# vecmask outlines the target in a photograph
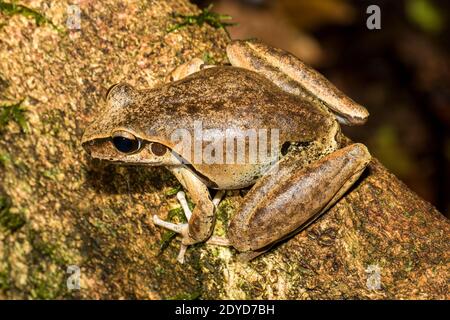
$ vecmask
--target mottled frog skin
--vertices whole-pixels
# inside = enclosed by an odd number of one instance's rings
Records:
[[[182,191],[178,196],[189,223],[176,225],[163,221],[155,214],[154,223],[182,234],[182,243],[178,261],[183,262],[186,248],[190,244],[206,241],[211,244],[231,245],[241,252],[244,259],[254,258],[282,239],[304,228],[337,201],[357,179],[372,158],[363,144],[355,144],[342,148],[338,140],[339,124],[356,125],[364,123],[368,116],[367,110],[346,96],[321,75],[290,54],[256,41],[234,41],[227,47],[227,54],[232,66],[207,66],[199,59],[195,59],[174,70],[167,78],[168,82],[156,88],[139,90],[126,83],[117,84],[108,91],[104,110],[85,131],[81,144],[92,157],[120,163],[166,167],[177,177],[196,205],[191,213]],[[197,143],[201,152],[208,151],[212,141],[224,141],[230,137],[241,137],[252,130],[276,135],[277,144],[270,142],[275,151],[267,157],[251,161],[249,154],[244,154],[245,163],[226,163],[222,161],[196,161],[194,148],[179,148],[179,140],[173,138],[177,129],[191,137],[191,145]],[[215,210],[224,190],[238,189],[254,185],[244,198],[241,206],[231,221],[226,239],[211,237],[215,222]],[[223,152],[222,159],[226,159],[227,149],[215,149],[214,157]],[[245,150],[252,148],[251,139],[243,139]],[[233,148],[231,157],[236,160],[240,156],[238,148]],[[210,188],[219,190],[213,200],[210,195]],[[262,143],[262,137],[258,134],[253,143]],[[203,134],[197,135],[200,123]]]

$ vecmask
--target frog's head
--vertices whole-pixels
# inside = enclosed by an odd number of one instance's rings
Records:
[[[89,153],[91,157],[115,162],[119,162],[128,164],[163,165],[179,164],[179,159],[172,151],[171,144],[166,139],[155,134],[151,134],[142,128],[142,122],[137,111],[140,107],[138,103],[140,92],[129,85],[124,83],[113,85],[108,91],[106,97],[106,107],[103,112],[91,123],[85,131],[82,138],[82,146]]]

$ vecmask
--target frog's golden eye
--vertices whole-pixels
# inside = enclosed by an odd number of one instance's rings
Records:
[[[141,146],[142,145],[140,140],[131,134],[127,132],[121,131],[114,133],[112,137],[112,143],[114,146],[119,152],[127,154],[134,153],[140,150]]]
[[[105,98],[108,98],[108,96],[113,88],[117,86],[118,84],[119,83],[115,84],[109,87],[109,88],[106,93]]]
[[[162,144],[153,142],[150,147],[153,154],[157,156],[162,156],[167,152],[168,148]]]

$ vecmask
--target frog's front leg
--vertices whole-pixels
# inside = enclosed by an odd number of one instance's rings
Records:
[[[232,245],[247,256],[253,258],[258,255],[254,251],[264,252],[268,247],[305,227],[337,201],[357,179],[370,161],[371,157],[366,147],[361,144],[353,144],[330,154],[302,169],[295,153],[288,154],[274,167],[256,183],[243,200],[243,204],[229,225],[228,237]]]
[[[177,197],[182,207],[188,221],[188,223],[182,224],[175,224],[164,221],[155,215],[153,218],[154,223],[158,225],[178,233],[182,236],[182,242],[179,255],[177,260],[183,264],[184,258],[184,254],[188,245],[205,241],[211,236],[215,225],[215,204],[211,198],[208,188],[198,177],[189,170],[183,167],[173,167],[168,169],[173,173],[183,186],[189,193],[195,205],[195,209],[191,212],[187,204],[184,193],[178,193]]]

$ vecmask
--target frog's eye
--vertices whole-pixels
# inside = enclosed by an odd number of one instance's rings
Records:
[[[154,142],[155,143],[152,143],[150,147],[153,154],[157,156],[162,156],[167,152],[168,148],[162,144]]]
[[[128,154],[136,152],[141,149],[141,141],[130,133],[121,131],[122,132],[117,132],[113,134],[112,139],[112,143],[117,150],[122,153]]]

